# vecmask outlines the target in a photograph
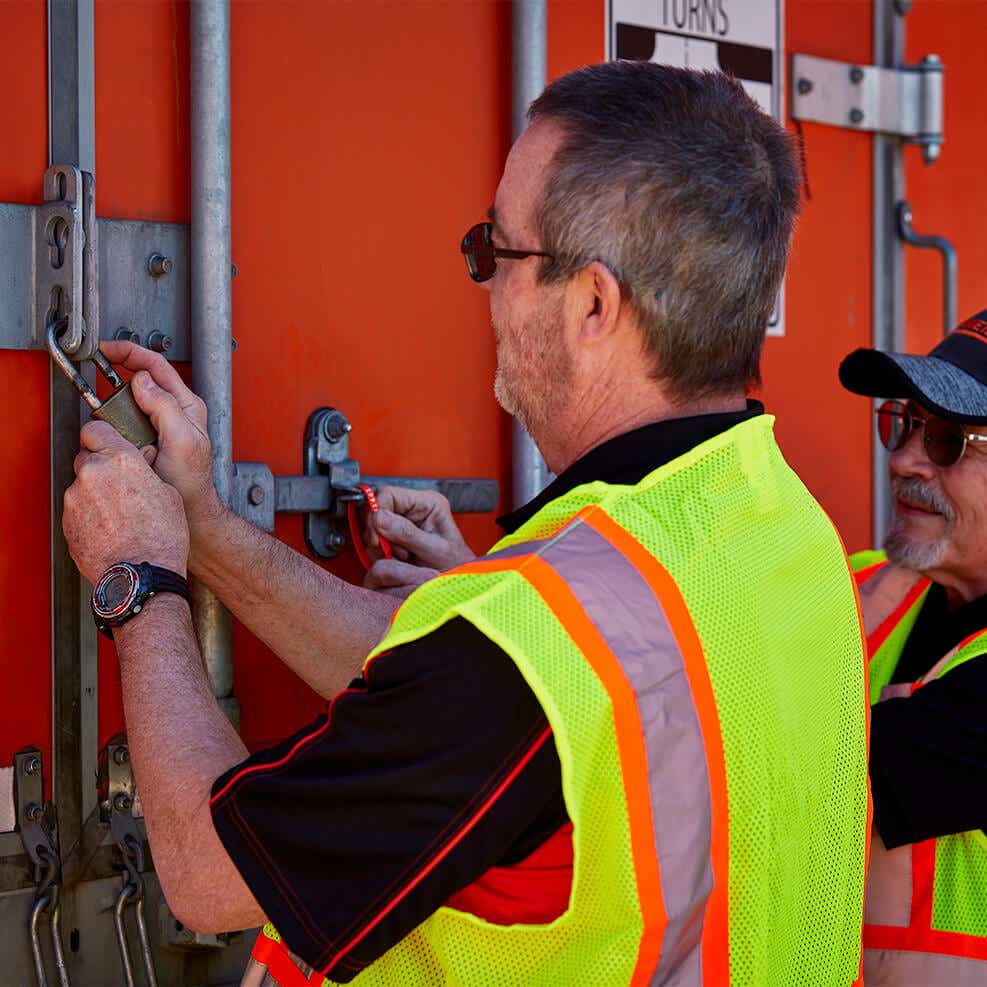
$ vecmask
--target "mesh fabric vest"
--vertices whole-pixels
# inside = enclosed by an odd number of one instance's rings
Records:
[[[870,987],[910,987],[929,984],[956,987],[987,984],[987,837],[980,829],[887,850],[876,831],[873,836],[864,935],[866,984]],[[853,556],[852,561],[858,579],[867,626],[870,661],[870,693],[872,702],[906,697],[926,683],[949,673],[964,662],[987,655],[987,630],[974,635],[949,652],[918,682],[889,684],[931,584],[916,574],[888,564],[884,553],[868,552]]]
[[[373,985],[701,985],[851,985],[858,980],[869,808],[863,643],[853,583],[842,547],[828,519],[784,461],[773,440],[771,417],[764,416],[739,425],[650,474],[638,486],[584,485],[554,501],[482,559],[430,581],[407,600],[375,655],[422,637],[458,615],[471,622],[512,657],[546,711],[560,759],[565,802],[574,827],[574,873],[568,910],[549,925],[499,925],[444,907],[356,977],[358,987]],[[339,955],[359,956],[358,941],[329,943],[317,969],[328,969]]]

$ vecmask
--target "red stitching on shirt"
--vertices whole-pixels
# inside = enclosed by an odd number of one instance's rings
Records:
[[[424,868],[417,875],[362,931],[342,948],[337,953],[328,963],[320,962],[314,965],[324,973],[333,967],[340,957],[344,956],[395,908],[452,850],[474,827],[527,765],[552,734],[551,727],[547,725],[544,730],[521,760],[460,830],[454,839]]]
[[[254,850],[255,856],[273,883],[281,892],[294,916],[301,926],[318,945],[322,946],[327,941],[324,933],[320,931],[315,919],[309,914],[303,902],[291,895],[284,877],[270,858],[263,852],[258,840],[241,814],[235,802],[230,802],[227,807],[235,825],[250,848]],[[275,867],[276,874],[271,871],[268,862]],[[296,903],[301,912],[296,910]]]
[[[214,806],[222,798],[242,779],[253,773],[275,769],[290,761],[301,748],[318,737],[328,729],[332,722],[332,713],[337,701],[347,695],[367,692],[366,685],[356,688],[349,688],[337,694],[330,702],[326,716],[326,722],[320,727],[311,733],[299,739],[289,752],[277,761],[268,763],[255,764],[243,769],[231,778],[223,788],[210,799],[210,807]]]

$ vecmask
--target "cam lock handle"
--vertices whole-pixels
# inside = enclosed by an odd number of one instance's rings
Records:
[[[115,389],[106,400],[101,402],[92,387],[73,365],[58,343],[57,332],[61,322],[55,322],[48,328],[47,343],[51,357],[62,371],[73,383],[92,410],[92,418],[108,422],[126,439],[139,448],[156,444],[157,434],[149,419],[136,403],[130,381],[124,383],[100,350],[95,350],[92,359],[102,374]]]

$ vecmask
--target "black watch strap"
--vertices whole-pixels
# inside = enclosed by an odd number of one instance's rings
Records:
[[[169,592],[182,596],[191,605],[191,595],[187,580],[179,574],[166,568],[155,566],[145,562],[141,564],[140,568],[145,567],[150,577],[149,584],[149,596]]]

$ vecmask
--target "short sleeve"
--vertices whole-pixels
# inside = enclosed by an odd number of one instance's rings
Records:
[[[257,753],[216,780],[211,810],[217,833],[249,887],[291,950],[307,963],[341,983],[350,980],[455,894],[493,867],[523,858],[566,821],[558,756],[544,712],[511,658],[467,622],[457,618],[425,638],[376,657],[360,680],[332,700],[326,714],[275,748]]]

